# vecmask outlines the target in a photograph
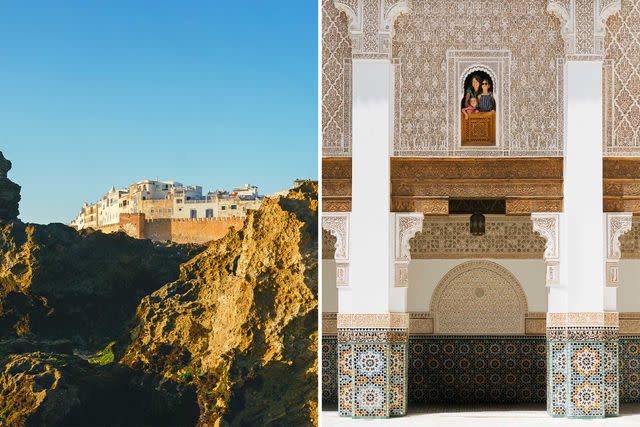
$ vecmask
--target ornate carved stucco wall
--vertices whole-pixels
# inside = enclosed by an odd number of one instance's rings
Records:
[[[620,12],[610,17],[607,22],[607,31],[604,44],[605,60],[604,68],[605,120],[605,155],[612,156],[640,156],[640,33],[637,26],[640,21],[640,0],[622,0]]]
[[[525,316],[528,310],[527,298],[518,280],[506,269],[498,264],[488,261],[469,261],[455,267],[444,276],[435,289],[431,301],[430,312],[434,319],[434,333],[439,334],[525,334]]]
[[[564,53],[559,21],[546,12],[547,0],[531,0],[525,1],[497,0],[491,1],[471,0],[460,2],[445,0],[411,1],[410,12],[397,18],[393,43],[393,56],[397,64],[396,126],[394,140],[395,156],[479,156],[478,151],[461,150],[449,136],[455,123],[447,118],[448,94],[452,89],[449,76],[453,71],[448,69],[454,63],[447,60],[447,52],[490,50],[509,54],[509,66],[502,75],[504,82],[494,82],[503,87],[502,101],[510,92],[511,105],[504,110],[502,118],[505,122],[506,142],[502,148],[490,151],[482,151],[482,156],[560,156],[562,151],[562,76],[561,59]],[[483,54],[476,52],[481,63]]]
[[[322,120],[323,156],[341,156],[350,155],[351,147],[351,64],[351,41],[349,36],[347,15],[335,8],[333,0],[322,0]]]
[[[486,231],[484,236],[472,236],[469,231],[469,219],[465,216],[456,216],[442,217],[428,216],[424,219],[422,232],[417,233],[411,240],[411,259],[455,259],[478,258],[505,259],[542,259],[545,247],[545,239],[533,232],[530,217],[510,217],[494,215],[486,215]],[[631,230],[620,237],[622,259],[640,259],[640,217],[633,217]],[[323,231],[322,252],[323,259],[333,259],[335,238],[328,233]]]

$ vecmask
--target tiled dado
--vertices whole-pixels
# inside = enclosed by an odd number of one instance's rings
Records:
[[[640,337],[626,337],[620,336],[619,341],[619,398],[621,403],[640,403]]]
[[[407,345],[408,329],[404,327],[380,327],[380,324],[402,326],[408,324],[408,320],[404,321],[396,319],[370,319],[375,327],[356,327],[365,324],[356,318],[343,319],[338,318],[337,343],[337,372],[338,410],[340,415],[362,418],[400,416],[405,414],[407,405],[406,398]]]
[[[409,405],[420,405],[453,401],[465,401],[469,403],[538,403],[547,401],[546,390],[547,345],[545,336],[499,337],[495,336],[469,337],[427,336],[409,336],[408,353],[408,391],[407,396]],[[619,341],[619,401],[623,403],[640,403],[640,336],[620,336]],[[324,404],[338,404],[338,340],[335,334],[322,336],[322,395]],[[566,357],[566,342],[556,343],[555,362],[562,364]],[[553,382],[553,376],[549,376],[549,385],[554,388],[556,396],[566,396],[566,392],[558,392],[563,389],[564,381]],[[555,348],[550,344],[551,355]],[[445,343],[455,346],[445,348]],[[556,402],[564,402],[559,397]],[[564,355],[559,358],[558,351]],[[511,370],[516,365],[517,371]],[[557,368],[555,373],[561,373]]]
[[[542,403],[545,399],[546,384],[545,373],[545,337],[527,336],[411,336],[409,340],[409,404],[453,403],[458,404],[511,403]]]
[[[618,357],[619,345],[616,327],[602,326],[573,326],[567,327],[547,328],[548,346],[548,383],[547,410],[550,415],[574,418],[601,418],[607,416],[617,416],[619,411],[618,368]]]
[[[324,334],[322,337],[322,370],[321,374],[322,378],[322,400],[324,404],[337,404],[338,388],[338,356],[337,349],[338,343],[336,335],[330,335]]]

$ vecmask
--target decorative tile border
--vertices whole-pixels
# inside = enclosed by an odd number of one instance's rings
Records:
[[[613,327],[557,327],[553,328],[547,328],[547,332],[546,335],[549,340],[556,341],[585,342],[592,342],[597,341],[602,342],[617,339],[619,333],[617,328]]]
[[[372,329],[338,329],[337,339],[341,343],[402,343],[407,341],[408,333],[407,329]]]
[[[409,335],[428,335],[434,333],[433,316],[428,312],[413,312],[409,314]],[[623,312],[618,314],[619,320],[619,334],[626,336],[640,335],[640,312]],[[528,312],[525,316],[525,335],[546,335],[547,312]],[[322,334],[337,335],[337,313],[322,313]]]

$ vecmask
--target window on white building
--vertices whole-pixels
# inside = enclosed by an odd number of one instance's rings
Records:
[[[213,209],[206,209],[206,213],[205,214],[206,218],[213,218],[214,214],[213,216]]]
[[[197,210],[195,209],[191,209],[190,212],[190,218],[193,219],[197,219]]]

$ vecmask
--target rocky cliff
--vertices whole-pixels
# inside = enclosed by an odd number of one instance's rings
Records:
[[[18,206],[20,199],[20,186],[9,180],[7,176],[8,172],[11,168],[11,162],[3,157],[2,151],[0,154],[0,221],[9,221],[17,219],[19,213]]]
[[[122,360],[127,367],[194,385],[197,391],[201,425],[217,425],[222,422],[234,425],[308,425],[315,419],[317,384],[317,195],[316,186],[308,185],[291,192],[288,197],[264,201],[260,210],[250,213],[242,230],[213,243],[203,252],[181,266],[180,278],[143,299],[137,310],[131,341]]]
[[[21,426],[38,425],[309,425],[316,424],[317,350],[317,187],[309,182],[286,196],[265,201],[260,209],[249,214],[242,229],[208,245],[167,245],[129,238],[122,233],[78,232],[60,224],[43,226],[11,221],[0,222],[0,424]]]

